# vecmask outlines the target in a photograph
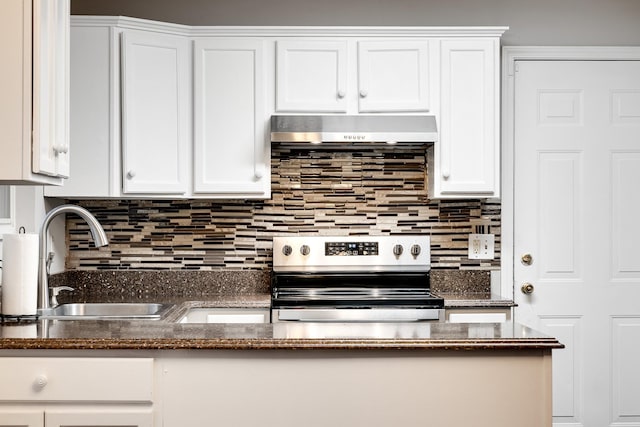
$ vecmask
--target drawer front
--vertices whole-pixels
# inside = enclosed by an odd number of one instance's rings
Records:
[[[0,359],[0,376],[2,383],[0,390],[0,401],[120,401],[151,402],[153,385],[153,359],[123,358],[63,358],[7,357]]]

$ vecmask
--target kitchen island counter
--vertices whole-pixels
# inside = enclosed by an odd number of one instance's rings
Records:
[[[102,422],[108,410],[124,425],[178,427],[212,425],[232,425],[240,427],[257,425],[289,427],[304,425],[312,427],[366,425],[371,427],[432,425],[494,427],[551,427],[551,350],[564,347],[556,339],[515,323],[293,323],[259,324],[185,324],[162,321],[40,320],[30,324],[0,324],[0,375],[17,377],[23,386],[5,392],[4,400],[0,398],[0,425],[16,413],[16,402],[29,401],[31,405],[45,410],[77,408],[82,411],[87,426]],[[147,393],[125,404],[129,391],[120,386],[124,380]],[[286,396],[287,410],[274,411]],[[106,390],[97,401],[94,390]],[[144,380],[131,380],[133,373]]]

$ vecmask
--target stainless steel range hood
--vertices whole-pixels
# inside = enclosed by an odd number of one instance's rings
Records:
[[[421,143],[436,142],[438,138],[435,116],[409,116],[343,115],[306,116],[294,115],[273,115],[271,119],[271,142],[299,143],[346,142],[384,142],[390,144],[405,142]]]

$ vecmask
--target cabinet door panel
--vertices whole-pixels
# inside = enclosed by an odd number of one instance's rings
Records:
[[[276,96],[276,112],[346,112],[348,91],[347,84],[347,41],[278,41],[276,49],[277,69]]]
[[[123,408],[82,408],[74,409],[70,408],[66,409],[48,409],[45,414],[45,423],[46,427],[153,427],[153,416],[151,408]]]
[[[67,177],[69,173],[68,111],[69,99],[68,91],[69,85],[68,71],[69,67],[69,0],[36,0],[34,4],[33,63],[33,172],[47,175]]]
[[[73,160],[70,166],[70,176],[62,186],[46,186],[44,190],[45,196],[66,198],[70,197],[101,198],[113,196],[114,192],[120,193],[120,173],[115,171],[119,158],[120,150],[112,154],[112,147],[120,145],[120,134],[112,129],[111,118],[120,115],[112,111],[112,98],[116,95],[111,93],[120,84],[111,79],[116,77],[111,71],[111,67],[120,66],[112,63],[112,50],[118,43],[111,43],[119,37],[113,34],[110,27],[72,26],[70,30],[70,80],[70,115],[73,119],[70,123],[70,143],[73,154]]]
[[[358,43],[359,107],[359,112],[424,112],[429,111],[429,41],[370,41]]]
[[[443,40],[441,46],[441,116],[440,141],[435,148],[440,161],[436,162],[435,179],[440,185],[440,194],[445,195],[498,196],[499,176],[498,111],[499,93],[497,63],[497,41],[489,40]]]
[[[225,195],[245,195],[257,197],[268,193],[269,171],[264,111],[263,58],[263,42],[258,40],[209,39],[196,41],[194,48],[195,80],[194,85],[195,91],[194,108],[195,141],[194,158],[195,170],[194,193],[207,193]]]
[[[189,104],[188,41],[182,37],[127,31],[122,34],[122,109],[123,193],[148,193],[181,194],[187,191],[186,167],[189,132]]]
[[[0,427],[44,427],[44,412],[40,409],[10,409],[0,408]]]

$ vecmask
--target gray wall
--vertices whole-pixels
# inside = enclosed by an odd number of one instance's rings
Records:
[[[72,0],[72,14],[120,15],[195,25],[369,25],[392,26],[509,26],[510,30],[503,37],[503,45],[640,45],[640,0]]]

